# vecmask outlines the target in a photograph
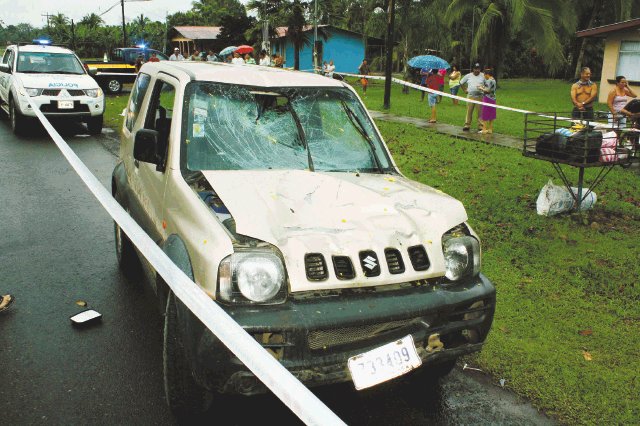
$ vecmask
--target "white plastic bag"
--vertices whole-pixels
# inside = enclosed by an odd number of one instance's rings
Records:
[[[538,197],[536,205],[538,215],[551,216],[561,213],[570,211],[575,209],[576,203],[573,197],[569,192],[566,187],[562,186],[554,185],[551,179],[542,189]],[[593,207],[597,199],[596,193],[590,192],[588,196],[581,202],[580,210],[587,210]],[[573,192],[577,197],[578,188],[572,187]],[[583,196],[588,189],[583,188]]]

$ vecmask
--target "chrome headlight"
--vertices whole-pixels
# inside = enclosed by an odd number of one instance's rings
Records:
[[[42,93],[42,89],[34,88],[25,88],[25,93],[31,97],[35,97],[38,96]]]
[[[445,277],[451,281],[457,281],[466,278],[473,277],[479,274],[481,266],[480,251],[480,246],[478,240],[471,236],[464,236],[460,237],[453,237],[443,240],[443,248],[446,270]]]
[[[233,302],[274,303],[282,303],[286,297],[285,278],[286,274],[281,260],[275,253],[263,251],[248,251],[235,253],[222,260],[219,269],[219,295],[222,300]]]
[[[95,89],[85,89],[84,91],[87,96],[95,98],[102,96],[103,93],[101,89],[99,88]]]

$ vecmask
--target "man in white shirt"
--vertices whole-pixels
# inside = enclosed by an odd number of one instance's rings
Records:
[[[472,72],[464,76],[461,81],[460,84],[468,95],[467,98],[473,100],[482,101],[482,91],[478,88],[484,84],[484,74],[480,72],[481,67],[479,63],[473,64]],[[469,102],[467,104],[467,111],[464,125],[462,131],[469,131],[472,122],[474,109],[476,112],[476,121],[479,120],[480,105]],[[482,130],[480,122],[478,121],[478,126],[479,130]]]
[[[234,51],[234,56],[231,62],[233,64],[245,64],[245,62],[243,58],[241,57],[239,53],[235,52]]]
[[[335,67],[333,59],[332,61],[331,59],[329,63],[326,67],[326,71],[325,75],[330,78],[333,78],[333,75],[336,67]]]
[[[185,60],[184,56],[181,55],[179,48],[175,47],[174,52],[169,58],[170,61],[181,61]]]

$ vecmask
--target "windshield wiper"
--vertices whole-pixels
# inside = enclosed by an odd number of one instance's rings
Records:
[[[85,74],[81,72],[69,71],[48,71],[45,73],[56,74],[67,74],[78,75]]]
[[[289,109],[294,120],[298,131],[298,134],[303,146],[306,150],[307,153],[309,170],[314,172],[314,166],[312,158],[307,140],[302,125],[298,116],[291,104],[290,98],[288,103]]]
[[[377,155],[375,146],[371,138],[364,127],[362,123],[358,117],[352,109],[348,106],[344,100],[341,100],[341,104],[347,115],[349,119],[352,124],[360,134],[368,143],[377,168],[380,173],[385,172],[381,164]]]

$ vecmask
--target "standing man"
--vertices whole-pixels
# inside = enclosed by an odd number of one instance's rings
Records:
[[[177,48],[174,48],[174,52],[169,58],[170,61],[181,61],[185,60],[184,56],[181,55],[179,48],[175,47]]]
[[[598,93],[597,86],[595,83],[590,80],[591,72],[587,66],[581,69],[581,75],[579,80],[571,86],[571,99],[574,106],[572,113],[572,118],[581,119],[594,119],[593,103]]]
[[[370,74],[370,68],[368,64],[366,57],[362,62],[358,69],[360,74],[364,76],[366,76]],[[363,95],[366,96],[366,92],[368,84],[368,80],[366,77],[362,77],[361,80],[362,87],[363,91]]]
[[[467,99],[478,101],[482,100],[483,93],[479,88],[484,85],[485,79],[484,74],[480,72],[481,67],[479,63],[475,63],[472,68],[472,72],[464,76],[460,82],[461,85],[467,94]],[[462,131],[469,131],[472,122],[474,109],[479,132],[482,129],[481,124],[479,121],[479,113],[482,106],[468,101],[465,122]]]

